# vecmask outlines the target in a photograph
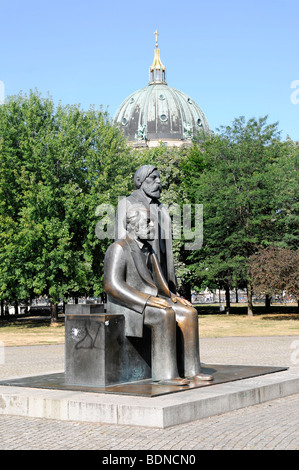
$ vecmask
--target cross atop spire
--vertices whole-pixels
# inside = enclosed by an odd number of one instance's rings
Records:
[[[158,38],[159,34],[156,28],[156,31],[154,33],[156,37],[156,48],[158,48]]]
[[[165,67],[162,63],[160,57],[160,53],[158,43],[158,38],[159,34],[157,30],[154,33],[156,37],[156,48],[154,52],[154,60],[150,68],[150,77],[149,84],[151,85],[155,83],[159,83],[166,84],[166,71]]]

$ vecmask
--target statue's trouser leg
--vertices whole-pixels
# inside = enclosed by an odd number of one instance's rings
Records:
[[[155,381],[166,380],[175,378],[179,376],[177,367],[176,350],[176,321],[174,311],[170,308],[163,309],[151,307],[145,307],[144,324],[150,327],[152,332],[152,379]]]
[[[178,340],[178,360],[180,364],[180,376],[191,377],[199,374],[201,369],[200,365],[199,342],[198,319],[198,312],[192,307],[185,306],[178,303],[172,305],[173,310],[175,311],[178,328],[178,334],[180,338]]]

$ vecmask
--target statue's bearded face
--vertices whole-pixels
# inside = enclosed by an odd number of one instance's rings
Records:
[[[141,186],[141,188],[147,196],[155,199],[159,199],[161,195],[162,189],[161,183],[160,180],[160,175],[158,171],[159,170],[154,170],[143,182]]]

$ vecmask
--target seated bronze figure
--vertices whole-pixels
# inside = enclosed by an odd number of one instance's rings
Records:
[[[197,312],[188,301],[171,292],[155,252],[149,243],[154,237],[153,223],[150,218],[150,211],[143,206],[130,206],[126,216],[126,236],[110,245],[106,253],[104,269],[104,288],[107,295],[107,312],[112,313],[124,314],[126,336],[143,337],[143,328],[150,328],[152,340],[152,381],[173,385],[188,385],[191,380],[212,380],[212,376],[201,373],[199,353],[198,320]],[[179,375],[178,361],[182,362],[182,371]],[[181,337],[181,341],[177,345],[177,329]]]

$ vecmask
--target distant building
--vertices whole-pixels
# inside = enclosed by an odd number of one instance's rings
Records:
[[[178,146],[191,144],[192,138],[197,135],[198,131],[209,132],[209,126],[206,118],[203,112],[196,102],[184,93],[167,85],[166,78],[166,68],[161,62],[158,44],[158,34],[156,30],[156,46],[154,56],[154,60],[149,70],[149,82],[147,86],[136,91],[126,98],[119,107],[114,117],[114,122],[118,124],[134,147],[153,147],[160,145]]]

